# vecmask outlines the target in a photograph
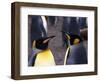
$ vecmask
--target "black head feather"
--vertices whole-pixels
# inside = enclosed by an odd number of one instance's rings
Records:
[[[49,37],[44,37],[37,40],[36,39],[35,47],[38,49],[44,50],[48,48],[48,44],[51,38],[52,40],[52,38],[56,36],[51,36]]]

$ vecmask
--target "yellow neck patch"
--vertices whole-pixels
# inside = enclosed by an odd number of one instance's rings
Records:
[[[35,66],[54,66],[55,65],[55,61],[52,53],[50,50],[51,49],[46,49],[48,50],[44,50],[38,53],[37,52],[37,56],[35,62]]]

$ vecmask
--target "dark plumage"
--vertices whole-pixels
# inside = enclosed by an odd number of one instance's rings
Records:
[[[51,37],[47,37],[41,38],[37,40],[36,41],[35,47],[38,49],[44,50],[48,48],[48,43],[51,38],[56,37],[54,36],[49,36]]]
[[[67,33],[63,31],[60,31],[64,34],[65,34],[66,37],[65,37],[67,41],[71,42],[66,44],[68,45],[71,44],[69,45],[74,45],[75,40],[78,39],[79,40],[77,44],[83,41],[81,37],[81,36],[75,34],[69,33]]]
[[[77,44],[81,42],[82,42],[82,38],[78,35],[71,34],[67,34],[70,36],[70,44],[73,45],[74,45],[74,41],[77,39],[79,39],[79,42]]]

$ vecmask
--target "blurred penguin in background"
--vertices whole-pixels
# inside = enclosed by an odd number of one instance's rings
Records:
[[[80,33],[82,37],[86,42],[88,38],[87,34],[88,36],[88,30],[87,29],[88,25],[87,22],[87,18],[81,17],[78,19],[78,21],[80,29]]]
[[[78,19],[78,23],[81,30],[82,29],[89,27],[87,25],[87,18],[85,17],[79,17]]]
[[[75,17],[63,17],[63,23],[62,30],[67,33],[71,33],[76,35],[80,35],[80,31],[78,21],[77,23],[77,18]],[[66,37],[64,33],[62,31],[62,36],[64,43],[65,47],[67,42],[68,43],[66,39]]]
[[[48,16],[48,20],[52,26],[56,24],[57,20],[57,17],[55,16]]]
[[[32,47],[33,41],[39,39],[43,37],[47,37],[47,21],[45,16],[39,16],[33,15],[29,15],[28,18],[29,25],[28,26],[28,53],[29,51],[28,55],[29,53],[28,58],[28,60],[29,62],[32,56],[33,55],[40,51],[41,50],[34,49],[33,51]],[[29,67],[30,65],[30,63],[28,62]]]
[[[31,36],[31,41],[41,38],[42,37],[46,37],[47,35],[47,26],[45,16],[32,16],[31,21],[32,21],[31,24],[30,35],[31,33],[30,38]],[[31,42],[31,43],[32,43],[33,42]]]

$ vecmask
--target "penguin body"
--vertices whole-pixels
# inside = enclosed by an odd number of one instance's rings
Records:
[[[87,53],[85,48],[83,44],[84,44],[84,42],[80,42],[80,43],[76,45],[72,45],[70,48],[70,51],[69,56],[66,63],[67,65],[74,64],[87,64],[88,63],[87,58]]]
[[[40,50],[40,51],[35,54],[36,55],[32,54],[35,55],[31,58],[32,64],[31,62],[31,66],[54,66],[55,64],[54,58],[52,53],[50,49],[48,47],[49,40],[55,36],[49,36],[51,37],[47,37],[43,38],[33,41],[33,49],[36,48]]]
[[[83,41],[81,37],[79,35],[69,34],[64,32],[66,36],[66,38],[68,41],[66,52],[64,61],[64,65],[69,64],[87,64],[87,56],[85,48],[83,45]]]

